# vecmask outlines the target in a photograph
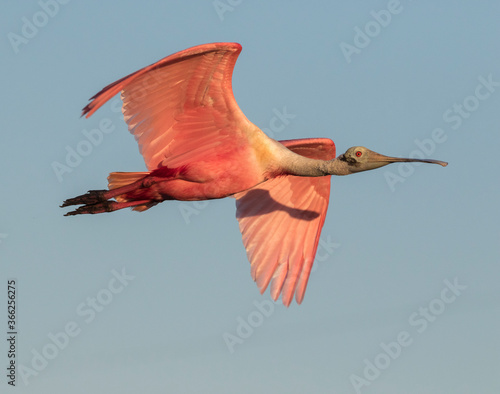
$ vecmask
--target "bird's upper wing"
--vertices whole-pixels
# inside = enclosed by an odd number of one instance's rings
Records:
[[[232,90],[232,74],[235,63],[242,48],[238,43],[214,43],[193,47],[169,56],[153,64],[127,76],[107,86],[92,98],[90,103],[83,109],[83,115],[90,116],[103,104],[120,91],[123,102],[123,112],[130,131],[134,134],[149,171],[163,165],[176,166],[201,158],[208,159],[213,156],[222,154],[238,145],[238,141],[246,141],[245,132],[254,127],[240,110],[234,98]]]
[[[282,294],[282,302],[288,307],[295,293],[297,304],[302,302],[318,245],[329,202],[331,176],[315,177],[281,176],[262,183],[249,190],[236,194],[237,216],[248,258],[251,264],[251,273],[262,294],[271,281],[271,296],[275,300]],[[297,140],[279,141],[286,147],[296,153],[306,157],[325,160],[329,160],[335,158],[335,144],[329,139],[303,139]]]

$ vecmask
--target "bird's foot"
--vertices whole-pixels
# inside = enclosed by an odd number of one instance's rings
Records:
[[[75,210],[67,213],[63,216],[72,216],[82,214],[95,214],[114,211],[120,208],[120,203],[113,201],[105,201],[102,202],[86,205],[79,207]],[[73,204],[68,204],[71,205]]]
[[[72,198],[65,200],[60,207],[65,207],[73,205],[88,204],[95,204],[106,201],[105,193],[109,190],[90,190],[85,194]]]

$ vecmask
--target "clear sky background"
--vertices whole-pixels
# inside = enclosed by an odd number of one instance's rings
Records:
[[[17,393],[359,393],[500,393],[499,223],[500,69],[498,2],[413,1],[267,1],[63,2],[43,1],[8,2],[0,16],[1,83],[0,184],[0,327],[7,337],[7,279],[17,279]],[[386,155],[416,155],[448,161],[450,166],[393,166],[333,180],[330,204],[315,265],[302,306],[270,303],[269,293],[258,294],[241,240],[232,199],[199,203],[166,202],[140,214],[126,210],[104,215],[63,217],[62,201],[92,189],[104,189],[109,171],[145,171],[144,163],[120,113],[109,103],[88,120],[79,116],[88,99],[106,85],[169,54],[198,44],[221,41],[240,42],[243,46],[233,77],[234,94],[246,117],[278,139],[325,137],[334,139],[339,153],[359,144]],[[0,392],[7,392],[8,341],[0,344]],[[101,124],[109,127],[92,143],[86,135]],[[284,124],[272,119],[283,111],[291,115]],[[83,152],[86,156],[67,158],[68,149]],[[69,170],[63,173],[54,170],[60,164]]]

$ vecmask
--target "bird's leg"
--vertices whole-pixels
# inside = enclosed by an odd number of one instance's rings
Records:
[[[157,204],[158,202],[140,194],[134,197],[126,196],[130,193],[135,194],[134,192],[151,187],[158,180],[154,177],[144,177],[130,184],[109,190],[90,190],[85,194],[65,200],[61,206],[64,207],[75,205],[83,205],[72,211],[65,214],[65,216],[70,216],[82,214],[95,214],[99,213],[110,212],[129,207],[138,207],[137,210],[143,210]],[[112,201],[113,197],[119,201]],[[118,198],[120,196],[124,197]]]
[[[88,204],[96,204],[100,202],[104,202],[108,200],[123,194],[131,192],[140,188],[149,187],[155,182],[152,178],[151,180],[147,179],[141,179],[128,185],[109,190],[90,190],[85,194],[72,198],[65,200],[60,207],[65,207],[73,205]]]
[[[63,216],[72,216],[82,214],[95,214],[114,211],[125,208],[132,207],[145,204],[149,204],[152,202],[149,200],[140,200],[136,201],[123,202],[109,201],[105,201],[92,204],[86,205],[79,207],[75,210],[67,213]]]

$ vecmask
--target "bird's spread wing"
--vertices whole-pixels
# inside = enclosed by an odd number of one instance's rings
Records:
[[[242,47],[236,43],[212,43],[198,46],[176,53],[125,77],[109,85],[93,97],[91,102],[84,108],[83,115],[90,116],[103,104],[120,91],[123,102],[123,112],[130,131],[134,134],[149,171],[164,166],[174,167],[201,158],[206,160],[213,156],[222,154],[238,145],[238,141],[246,140],[245,131],[253,126],[238,107],[232,92],[232,71]]]
[[[315,177],[283,176],[269,180],[250,189],[235,195],[237,208],[236,214],[251,267],[252,276],[263,294],[271,281],[271,296],[275,301],[282,293],[282,301],[287,307],[291,302],[295,293],[297,303],[302,302],[318,245],[329,202],[331,176]],[[286,147],[296,153],[311,158],[329,160],[335,158],[335,145],[330,139],[303,139],[297,140],[279,141]]]

